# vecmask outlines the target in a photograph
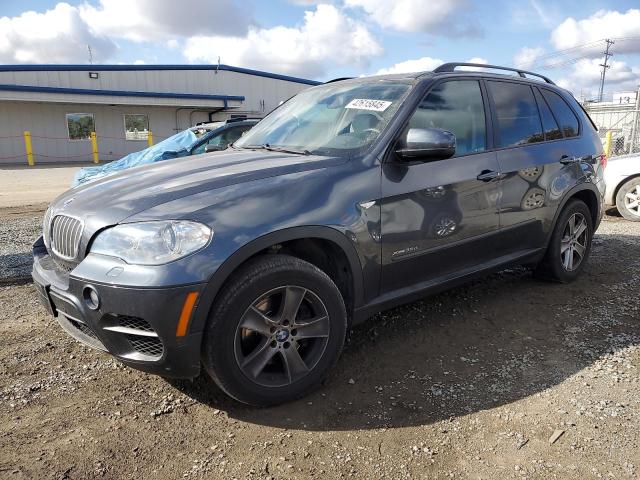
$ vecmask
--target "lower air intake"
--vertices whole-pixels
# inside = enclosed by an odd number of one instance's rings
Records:
[[[162,342],[158,337],[153,337],[133,335],[126,335],[133,349],[137,352],[150,357],[154,357],[158,358],[162,356],[164,349]]]

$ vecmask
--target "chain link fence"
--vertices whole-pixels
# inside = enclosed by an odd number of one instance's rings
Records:
[[[612,102],[592,103],[588,103],[584,105],[585,109],[589,114],[598,128],[598,132],[604,145],[606,145],[607,134],[611,132],[611,144],[609,150],[610,157],[632,153],[640,153],[640,91],[638,91],[635,101],[631,103],[621,104],[616,104]]]

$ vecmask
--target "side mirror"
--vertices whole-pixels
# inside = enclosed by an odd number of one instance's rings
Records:
[[[219,145],[207,144],[205,148],[205,152],[207,153],[225,150],[226,149],[226,145]]]
[[[396,153],[403,159],[408,160],[419,160],[426,161],[447,159],[454,155],[456,148],[456,139],[454,134],[445,130],[434,128],[425,129],[419,128],[410,128],[407,133],[405,138],[400,140],[396,149]]]

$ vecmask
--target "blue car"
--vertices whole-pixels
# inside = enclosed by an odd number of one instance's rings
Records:
[[[99,166],[82,168],[76,173],[72,186],[74,187],[120,171],[126,169],[170,159],[200,154],[207,152],[224,150],[258,122],[258,119],[240,119],[201,124],[178,133],[152,146],[138,152],[132,153],[118,160]]]

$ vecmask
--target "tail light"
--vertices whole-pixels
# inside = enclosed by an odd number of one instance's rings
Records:
[[[603,153],[604,154],[602,154],[598,156],[599,162],[603,169],[605,169],[607,165],[607,155]]]

